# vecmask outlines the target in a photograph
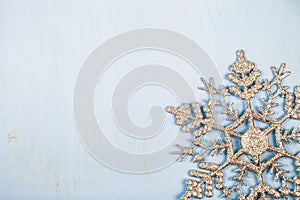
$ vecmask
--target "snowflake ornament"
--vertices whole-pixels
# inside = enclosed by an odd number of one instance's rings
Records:
[[[257,199],[264,200],[285,198],[283,199],[300,199],[300,153],[289,153],[287,146],[295,142],[299,143],[300,133],[297,128],[285,129],[284,122],[291,120],[300,120],[300,86],[295,86],[293,92],[288,92],[288,86],[282,86],[282,80],[288,76],[291,72],[285,70],[285,64],[281,64],[280,68],[272,67],[274,77],[271,81],[267,80],[263,81],[257,80],[262,73],[255,66],[255,64],[245,59],[243,50],[237,51],[237,61],[229,67],[231,71],[228,75],[228,78],[233,84],[228,87],[222,87],[218,89],[214,86],[212,80],[208,81],[201,79],[205,87],[199,87],[199,89],[207,91],[209,95],[209,99],[205,101],[205,105],[201,105],[197,102],[189,104],[185,103],[178,107],[168,106],[166,111],[176,116],[176,124],[182,127],[183,132],[191,133],[193,137],[190,147],[184,147],[177,145],[182,151],[173,153],[181,154],[180,162],[187,156],[193,157],[193,162],[198,163],[198,170],[189,170],[189,175],[194,178],[186,180],[186,192],[182,195],[181,199],[186,200],[190,198],[200,199],[204,197],[213,197],[213,188],[223,191],[221,197],[228,199],[243,199],[252,200]],[[229,187],[222,185],[227,182],[224,178],[224,173],[225,169],[232,165],[237,167],[234,171],[235,175],[230,180],[234,181],[234,185]],[[222,137],[212,144],[208,145],[203,142],[203,136],[210,134],[214,129],[221,132]],[[222,114],[226,115],[227,125],[219,125],[214,117],[213,110],[218,107],[222,109]],[[291,177],[287,175],[291,172],[285,169],[288,164],[281,163],[283,158],[287,158],[291,159],[297,174]],[[265,181],[264,172],[273,175],[280,186],[276,188],[269,184]],[[208,157],[223,153],[227,158],[221,163],[216,163],[207,161]],[[227,99],[232,96],[239,98],[244,106],[243,110],[238,110],[233,102],[228,104]],[[265,92],[266,98],[261,98],[263,105],[257,108],[253,98],[259,98],[258,92]],[[246,180],[250,173],[254,174],[257,181],[254,186],[247,186]],[[272,152],[272,156],[265,160],[260,159],[266,151]],[[282,107],[282,112],[280,116],[276,115],[272,109]],[[234,138],[240,140],[240,147],[236,150],[233,140]],[[240,127],[246,125],[247,128],[241,132],[236,130]],[[271,133],[274,138],[276,146],[269,140]],[[253,159],[242,159],[243,154]],[[242,187],[248,187],[248,193],[243,191]],[[264,128],[258,127],[258,123],[264,124]],[[282,104],[275,101],[282,98]]]

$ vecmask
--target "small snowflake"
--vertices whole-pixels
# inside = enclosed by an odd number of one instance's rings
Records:
[[[229,199],[236,195],[237,199],[245,199],[249,200],[256,199],[266,199],[293,198],[300,199],[300,153],[294,154],[287,151],[286,145],[290,145],[294,141],[299,143],[300,134],[297,128],[291,129],[284,129],[283,124],[290,119],[300,120],[300,86],[295,86],[293,93],[288,91],[288,86],[282,86],[282,80],[288,76],[290,72],[284,70],[286,64],[282,64],[278,69],[272,67],[274,77],[271,81],[267,80],[263,81],[258,80],[261,73],[252,62],[246,60],[243,51],[239,50],[237,53],[237,61],[230,67],[231,71],[228,75],[228,80],[232,82],[232,85],[218,89],[214,86],[212,80],[208,82],[203,79],[201,79],[205,87],[198,87],[209,93],[209,99],[204,101],[207,103],[203,106],[196,102],[189,104],[186,103],[179,107],[168,106],[166,111],[175,115],[177,125],[181,126],[183,131],[192,133],[193,137],[190,147],[184,147],[177,145],[182,151],[173,153],[182,154],[178,161],[182,161],[186,156],[192,156],[194,162],[198,163],[199,170],[190,170],[189,175],[195,178],[186,180],[187,187],[186,192],[182,195],[181,199],[186,200],[190,198],[202,199],[204,195],[207,197],[213,197],[213,183],[215,188],[222,191],[221,197]],[[239,167],[234,171],[236,175],[231,180],[236,183],[232,187],[223,186],[223,171],[231,165]],[[209,133],[213,130],[219,130],[222,134],[222,138],[209,145],[204,144],[201,137]],[[284,164],[280,162],[280,158],[288,158],[292,159],[297,173],[292,179],[286,175],[290,172],[284,169]],[[226,115],[227,125],[219,125],[215,120],[213,114],[214,107],[220,107],[225,111],[221,112]],[[244,194],[241,187],[247,187],[246,178],[250,176],[248,172],[255,174],[258,183],[250,188],[250,193]],[[226,160],[220,164],[206,161],[206,155],[223,154],[225,152]],[[266,182],[262,174],[266,171],[275,176],[275,181],[280,183],[280,188],[274,188]],[[229,96],[236,96],[244,103],[245,107],[242,112],[235,108],[235,103],[228,104],[227,100]],[[255,110],[255,103],[251,100],[261,91],[265,91],[267,98],[262,98],[263,105]],[[280,105],[274,101],[278,99],[283,99],[283,114],[276,118],[272,109]],[[273,152],[272,156],[264,162],[261,157],[266,151]],[[233,145],[233,137],[240,140],[241,146],[237,151]],[[270,133],[274,135],[276,145],[273,145],[269,140]],[[235,130],[244,125],[248,128],[241,133]],[[250,156],[252,160],[241,159],[242,155]],[[265,124],[264,128],[258,127],[257,122]],[[221,100],[217,100],[218,95]],[[292,188],[287,185],[293,185]]]

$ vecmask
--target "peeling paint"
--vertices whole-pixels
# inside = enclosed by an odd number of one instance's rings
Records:
[[[56,193],[58,191],[60,183],[58,179],[56,182]]]
[[[74,181],[74,193],[77,192],[77,184],[75,180]]]
[[[18,136],[16,132],[15,131],[11,131],[10,133],[9,131],[8,138],[8,143],[14,143],[18,142]]]

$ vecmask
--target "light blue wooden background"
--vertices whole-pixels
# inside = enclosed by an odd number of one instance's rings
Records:
[[[6,200],[37,199],[138,199],[150,200],[157,199],[176,199],[183,189],[182,181],[187,175],[188,163],[176,164],[154,173],[149,174],[135,175],[118,172],[104,166],[91,157],[80,142],[73,119],[72,98],[75,81],[81,65],[93,49],[114,35],[137,28],[153,27],[169,29],[179,32],[196,41],[209,55],[222,75],[227,73],[227,66],[234,61],[236,50],[242,48],[246,50],[247,56],[257,64],[263,72],[264,77],[271,77],[270,65],[278,65],[284,61],[293,73],[286,82],[291,85],[300,84],[300,1],[191,1],[187,0],[177,1],[172,0],[166,1],[155,0],[147,1],[128,0],[124,1],[59,1],[18,1],[0,0],[0,199]],[[158,149],[167,144],[177,128],[173,128],[173,117],[167,116],[166,136],[161,143],[148,144],[150,151]],[[140,124],[147,124],[147,113],[141,112],[135,121]],[[198,75],[193,75],[192,70],[187,77],[195,88],[198,84]],[[143,95],[149,95],[145,90],[137,101],[143,100]],[[9,134],[17,136],[9,141]],[[170,97],[172,104],[179,103]],[[115,137],[116,143],[121,142]]]

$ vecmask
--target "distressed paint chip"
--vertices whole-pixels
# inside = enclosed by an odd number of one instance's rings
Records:
[[[55,188],[56,186],[56,193],[58,191],[60,184],[59,180],[57,180],[56,183]]]
[[[8,138],[8,143],[16,143],[18,140],[18,136],[16,132],[15,131],[11,131],[10,133],[9,131]]]

